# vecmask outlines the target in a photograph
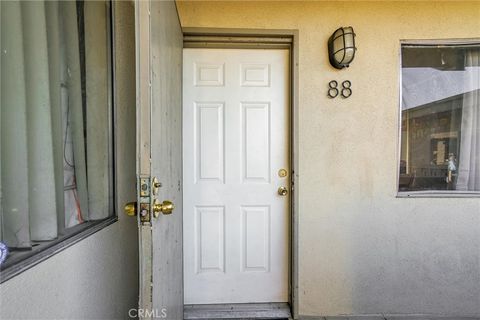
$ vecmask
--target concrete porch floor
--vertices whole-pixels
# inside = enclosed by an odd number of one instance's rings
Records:
[[[305,320],[479,320],[480,317],[445,316],[437,315],[393,315],[386,314],[384,315],[369,315],[347,316],[336,316],[316,317],[310,316],[300,317],[300,319]]]

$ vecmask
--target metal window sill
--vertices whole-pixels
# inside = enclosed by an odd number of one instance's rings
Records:
[[[434,191],[406,191],[398,192],[396,196],[398,198],[480,198],[480,192],[476,191],[446,191],[436,190]]]
[[[14,256],[10,257],[6,262],[1,265],[0,276],[0,284],[29,269],[41,262],[49,258],[86,238],[100,230],[117,221],[117,216],[112,216],[102,220],[86,222],[66,230],[66,233],[59,238],[51,241],[42,242],[31,250],[20,252],[15,252]]]

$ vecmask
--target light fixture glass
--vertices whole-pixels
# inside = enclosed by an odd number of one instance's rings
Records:
[[[355,56],[356,47],[355,46],[355,34],[352,27],[343,27],[336,30],[329,39],[328,43],[329,57],[330,62],[332,66],[338,69],[341,69],[349,66],[349,65],[353,60]]]

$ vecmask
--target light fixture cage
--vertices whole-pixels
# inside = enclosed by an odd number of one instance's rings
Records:
[[[328,40],[329,59],[332,66],[338,69],[342,69],[349,66],[349,65],[353,60],[357,49],[355,46],[355,34],[353,29],[350,25],[350,27],[342,27],[337,29]]]

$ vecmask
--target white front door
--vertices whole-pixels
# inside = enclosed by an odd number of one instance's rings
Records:
[[[289,131],[289,51],[280,49],[183,49],[183,153],[184,209],[183,220],[184,242],[184,304],[288,302],[289,240],[289,194],[280,196],[278,188],[283,187],[290,192]]]

